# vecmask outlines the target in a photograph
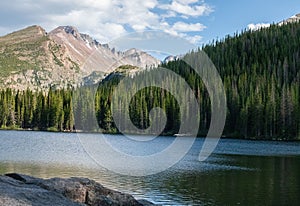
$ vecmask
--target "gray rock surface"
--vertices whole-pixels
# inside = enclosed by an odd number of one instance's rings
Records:
[[[60,178],[42,179],[20,174],[13,173],[0,176],[0,205],[11,206],[48,206],[52,205],[61,206],[65,205],[76,206],[83,206],[87,205],[92,206],[133,206],[154,205],[146,200],[137,201],[133,196],[106,188],[100,184],[92,180],[85,178],[70,178],[66,179]]]

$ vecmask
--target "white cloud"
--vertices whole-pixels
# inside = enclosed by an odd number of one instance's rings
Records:
[[[107,23],[103,25],[102,28],[105,32],[107,35],[112,36],[115,34],[122,34],[122,35],[126,33],[126,31],[122,25],[121,24],[111,23]]]
[[[206,15],[212,12],[213,10],[211,7],[206,4],[196,5],[191,6],[191,5],[184,3],[180,3],[176,1],[172,1],[172,3],[170,4],[166,4],[159,6],[162,9],[170,10],[175,12],[179,14],[182,14],[188,16],[192,16],[197,17],[201,16]]]
[[[203,24],[198,23],[194,24],[190,24],[182,22],[177,22],[173,25],[172,29],[176,31],[183,32],[201,31],[206,28]]]
[[[263,23],[253,24],[254,23],[250,24],[247,26],[249,30],[255,31],[261,29],[261,28],[265,28],[270,27],[270,24],[268,23]]]
[[[189,36],[185,37],[188,41],[194,44],[197,44],[201,43],[202,37],[203,36],[198,35],[194,35],[196,36]]]
[[[199,2],[198,0],[176,0],[177,2],[182,4],[187,5]]]
[[[112,1],[108,0],[86,0],[82,1],[84,0],[78,0],[80,1],[77,0],[78,4],[82,4],[81,5],[86,7],[88,8],[99,9],[103,10],[105,9],[109,9],[112,5]]]
[[[87,33],[96,38],[103,43],[109,42],[111,40],[126,34],[129,32],[149,30],[162,30],[179,37],[183,37],[189,39],[200,39],[199,34],[194,32],[200,32],[206,27],[200,23],[183,23],[189,22],[189,18],[194,18],[211,13],[213,9],[202,0],[173,0],[168,3],[164,0],[83,0],[45,0],[41,1],[29,0],[11,0],[9,1],[0,1],[0,18],[7,20],[0,23],[0,35],[7,31],[18,28],[22,28],[33,24],[40,25],[49,31],[58,26],[65,25],[69,25],[77,27],[80,32]]]
[[[167,11],[167,13],[161,15],[161,17],[165,19],[166,18],[176,17],[176,13],[173,11]]]
[[[148,29],[158,29],[157,25],[160,25],[160,19],[158,15],[149,10],[157,6],[157,0],[146,0],[142,2],[138,0],[106,0],[102,1],[96,0],[89,0],[85,1],[77,0],[71,1],[67,0],[63,2],[67,12],[61,12],[57,14],[48,14],[44,16],[44,20],[40,24],[50,30],[61,25],[71,25],[78,27],[79,31],[91,34],[92,36],[97,38],[101,42],[107,42],[120,36],[126,34],[125,25],[135,31],[140,31]],[[55,7],[59,0],[48,0],[48,6]]]

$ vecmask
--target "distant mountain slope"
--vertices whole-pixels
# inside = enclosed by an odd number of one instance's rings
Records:
[[[50,87],[63,88],[78,86],[86,83],[83,79],[96,77],[96,79],[88,82],[95,82],[102,78],[104,74],[114,71],[114,69],[122,65],[132,65],[142,68],[153,65],[158,65],[160,61],[146,53],[136,49],[131,49],[124,52],[117,51],[110,49],[108,45],[103,45],[85,34],[80,34],[76,28],[69,26],[62,26],[55,29],[47,34],[44,29],[38,26],[32,26],[25,29],[12,33],[0,38],[0,86],[5,87],[22,90],[28,88],[36,90],[39,89],[46,89]]]
[[[292,23],[300,21],[300,13],[295,15],[294,15],[291,17],[279,23],[279,25],[282,25],[288,23]]]

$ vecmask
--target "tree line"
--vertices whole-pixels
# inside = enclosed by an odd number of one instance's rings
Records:
[[[228,36],[225,39],[213,42],[196,51],[192,51],[184,57],[184,59],[204,51],[210,58],[215,65],[223,81],[227,98],[227,117],[223,135],[228,137],[261,139],[300,140],[300,134],[300,23],[291,23],[281,26],[274,25],[257,31],[245,31],[232,37]],[[95,116],[97,124],[104,132],[113,133],[118,133],[112,114],[112,98],[113,92],[125,75],[121,72],[117,72],[110,75],[98,85],[91,87],[84,87],[77,89],[54,90],[36,92],[30,91],[15,91],[8,89],[0,91],[0,128],[17,128],[56,131],[64,131],[83,130],[93,127],[88,120],[91,116]],[[129,112],[130,118],[136,127],[140,129],[147,129],[151,124],[150,112],[152,108],[159,107],[166,112],[166,126],[162,133],[170,135],[178,133],[181,122],[181,114],[192,115],[193,108],[186,106],[181,112],[180,105],[171,93],[166,90],[155,87],[148,87],[136,93],[130,101]],[[206,135],[210,125],[211,111],[211,104],[208,93],[201,79],[184,60],[177,60],[160,65],[181,76],[190,86],[199,103],[200,112],[199,116],[200,122],[198,136]],[[144,82],[155,82],[155,69],[138,72],[134,77],[138,85]],[[163,82],[173,85],[180,96],[187,99],[189,95],[173,77],[167,75]],[[124,87],[124,100],[128,93]],[[113,109],[124,109],[120,103],[118,108]],[[201,60],[193,59],[201,64]],[[83,101],[88,99],[93,101]]]

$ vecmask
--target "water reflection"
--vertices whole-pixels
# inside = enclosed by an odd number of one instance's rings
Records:
[[[236,168],[240,167],[257,168],[250,170],[228,169],[216,169],[203,171],[194,170],[172,169],[156,175],[145,177],[131,177],[114,174],[104,170],[98,170],[79,167],[66,167],[62,165],[46,165],[18,163],[0,163],[0,173],[4,173],[17,172],[44,178],[59,177],[68,177],[75,176],[91,178],[108,187],[125,192],[129,192],[138,198],[144,198],[166,205],[235,205],[239,204],[244,205],[296,205],[300,200],[300,157],[268,157],[242,156],[230,156],[231,162]],[[226,159],[226,156],[221,157]]]
[[[297,205],[300,201],[300,143],[287,143],[242,141],[236,140],[221,140],[213,156],[205,162],[196,161],[204,139],[199,139],[185,158],[173,167],[166,171],[155,175],[144,177],[133,177],[118,175],[100,167],[91,161],[72,134],[38,133],[6,132],[0,131],[0,174],[15,172],[31,175],[43,178],[60,177],[87,177],[95,180],[107,187],[132,194],[137,198],[143,198],[165,205]],[[164,145],[166,140],[162,139]],[[156,141],[157,145],[161,143]]]

